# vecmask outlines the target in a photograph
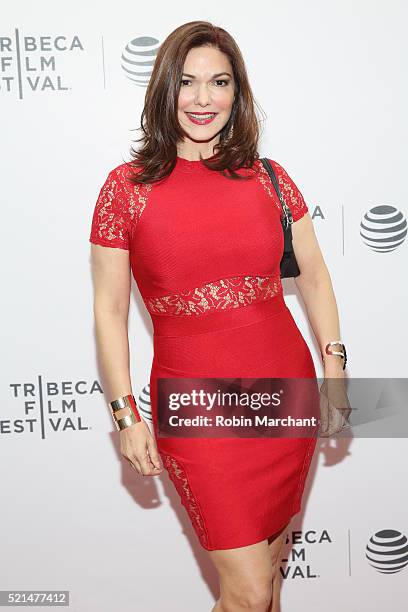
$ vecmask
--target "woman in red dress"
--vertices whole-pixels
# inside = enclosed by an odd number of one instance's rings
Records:
[[[195,438],[159,437],[157,383],[160,378],[316,378],[311,353],[284,300],[279,267],[283,249],[281,205],[258,155],[258,122],[243,59],[233,39],[224,29],[199,21],[181,25],[161,44],[145,98],[143,147],[133,153],[133,163],[122,163],[110,171],[102,187],[93,214],[91,234],[95,289],[95,312],[98,346],[111,400],[131,394],[127,328],[131,272],[154,324],[154,353],[150,381],[153,433],[142,419],[120,430],[121,451],[140,475],[159,475],[166,467],[202,545],[207,550],[219,574],[221,593],[213,611],[279,610],[279,554],[290,518],[300,511],[303,489],[316,444],[316,437],[290,438],[256,437]],[[284,198],[293,215],[293,245],[301,274],[295,278],[320,348],[339,336],[339,321],[330,278],[317,243],[307,205],[292,179],[279,163],[270,158]],[[334,355],[324,361],[325,376],[342,377],[342,359]]]

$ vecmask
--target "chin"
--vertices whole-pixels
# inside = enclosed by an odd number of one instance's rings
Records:
[[[224,126],[219,127],[205,130],[201,126],[197,126],[197,129],[191,128],[191,126],[188,126],[183,123],[180,123],[190,139],[196,141],[207,141],[212,139],[216,137],[223,128]]]

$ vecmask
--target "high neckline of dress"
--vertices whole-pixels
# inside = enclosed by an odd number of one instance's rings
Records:
[[[202,160],[189,160],[179,156],[177,156],[177,164],[181,167],[195,169],[207,169]],[[205,159],[212,159],[214,156],[210,157]]]

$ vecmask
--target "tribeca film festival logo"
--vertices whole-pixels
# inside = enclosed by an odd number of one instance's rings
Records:
[[[289,554],[280,561],[280,572],[283,579],[313,579],[321,577],[308,561],[308,550],[311,546],[333,544],[333,539],[325,528],[318,532],[314,530],[302,531],[292,531],[287,533],[285,545],[290,547]],[[395,574],[406,568],[408,564],[408,538],[398,530],[390,529],[385,529],[377,532],[370,538],[365,551],[365,555],[368,562],[374,569],[383,574]],[[349,575],[351,575],[351,561],[349,561]]]
[[[45,381],[42,376],[38,376],[37,382],[9,383],[11,410],[7,418],[0,418],[0,435],[10,435],[33,434],[45,439],[50,435],[70,431],[80,432],[88,431],[93,428],[89,423],[90,412],[89,408],[90,404],[89,399],[96,394],[102,403],[106,403],[101,384],[96,379],[90,383],[84,380],[80,381]],[[143,388],[138,398],[138,408],[146,421],[152,421],[150,402],[150,385],[146,384]],[[87,417],[82,416],[85,409]]]
[[[103,397],[103,391],[98,381],[89,382],[85,381],[46,381],[40,374],[36,382],[10,383],[9,387],[11,396],[9,406],[13,409],[8,412],[7,418],[1,417],[0,422],[0,435],[10,435],[33,434],[44,439],[50,435],[70,431],[87,431],[91,428],[86,419],[80,413],[80,407],[84,407],[89,417],[89,398],[96,393],[99,397]]]
[[[382,253],[393,251],[405,241],[407,233],[407,222],[405,217],[401,211],[397,210],[394,206],[384,205],[380,205],[372,208],[365,214],[360,224],[360,234],[364,243],[374,251]]]
[[[292,531],[286,535],[285,545],[290,545],[290,551],[288,556],[281,559],[280,572],[283,579],[311,579],[320,578],[320,574],[316,574],[312,567],[307,560],[306,549],[305,545],[309,546],[333,544],[332,539],[327,530],[324,529],[319,533],[314,530],[302,531]],[[285,564],[283,568],[281,564]]]
[[[83,52],[84,48],[78,36],[52,35],[43,35],[35,36],[22,34],[16,27],[12,36],[0,36],[0,91],[17,95],[22,100],[27,93],[51,91],[56,92],[70,89],[64,81],[64,77],[58,69],[58,60],[62,55],[75,53],[79,51]]]

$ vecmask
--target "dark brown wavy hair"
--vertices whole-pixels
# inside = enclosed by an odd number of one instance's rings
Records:
[[[227,55],[232,65],[235,83],[235,96],[230,117],[220,133],[219,143],[213,146],[217,151],[210,162],[200,157],[207,168],[216,171],[220,171],[229,178],[236,179],[252,178],[235,172],[239,167],[252,168],[254,161],[260,157],[257,150],[260,133],[260,124],[255,109],[256,104],[250,85],[244,61],[240,49],[230,34],[222,28],[205,21],[192,21],[179,26],[168,36],[160,46],[146,92],[144,106],[141,117],[141,129],[144,135],[135,142],[143,141],[143,145],[137,150],[131,146],[130,153],[132,162],[124,162],[133,169],[130,180],[134,183],[155,183],[167,177],[174,169],[177,159],[177,144],[188,135],[179,123],[177,114],[178,106],[178,99],[185,59],[190,49],[202,46],[214,47]]]

